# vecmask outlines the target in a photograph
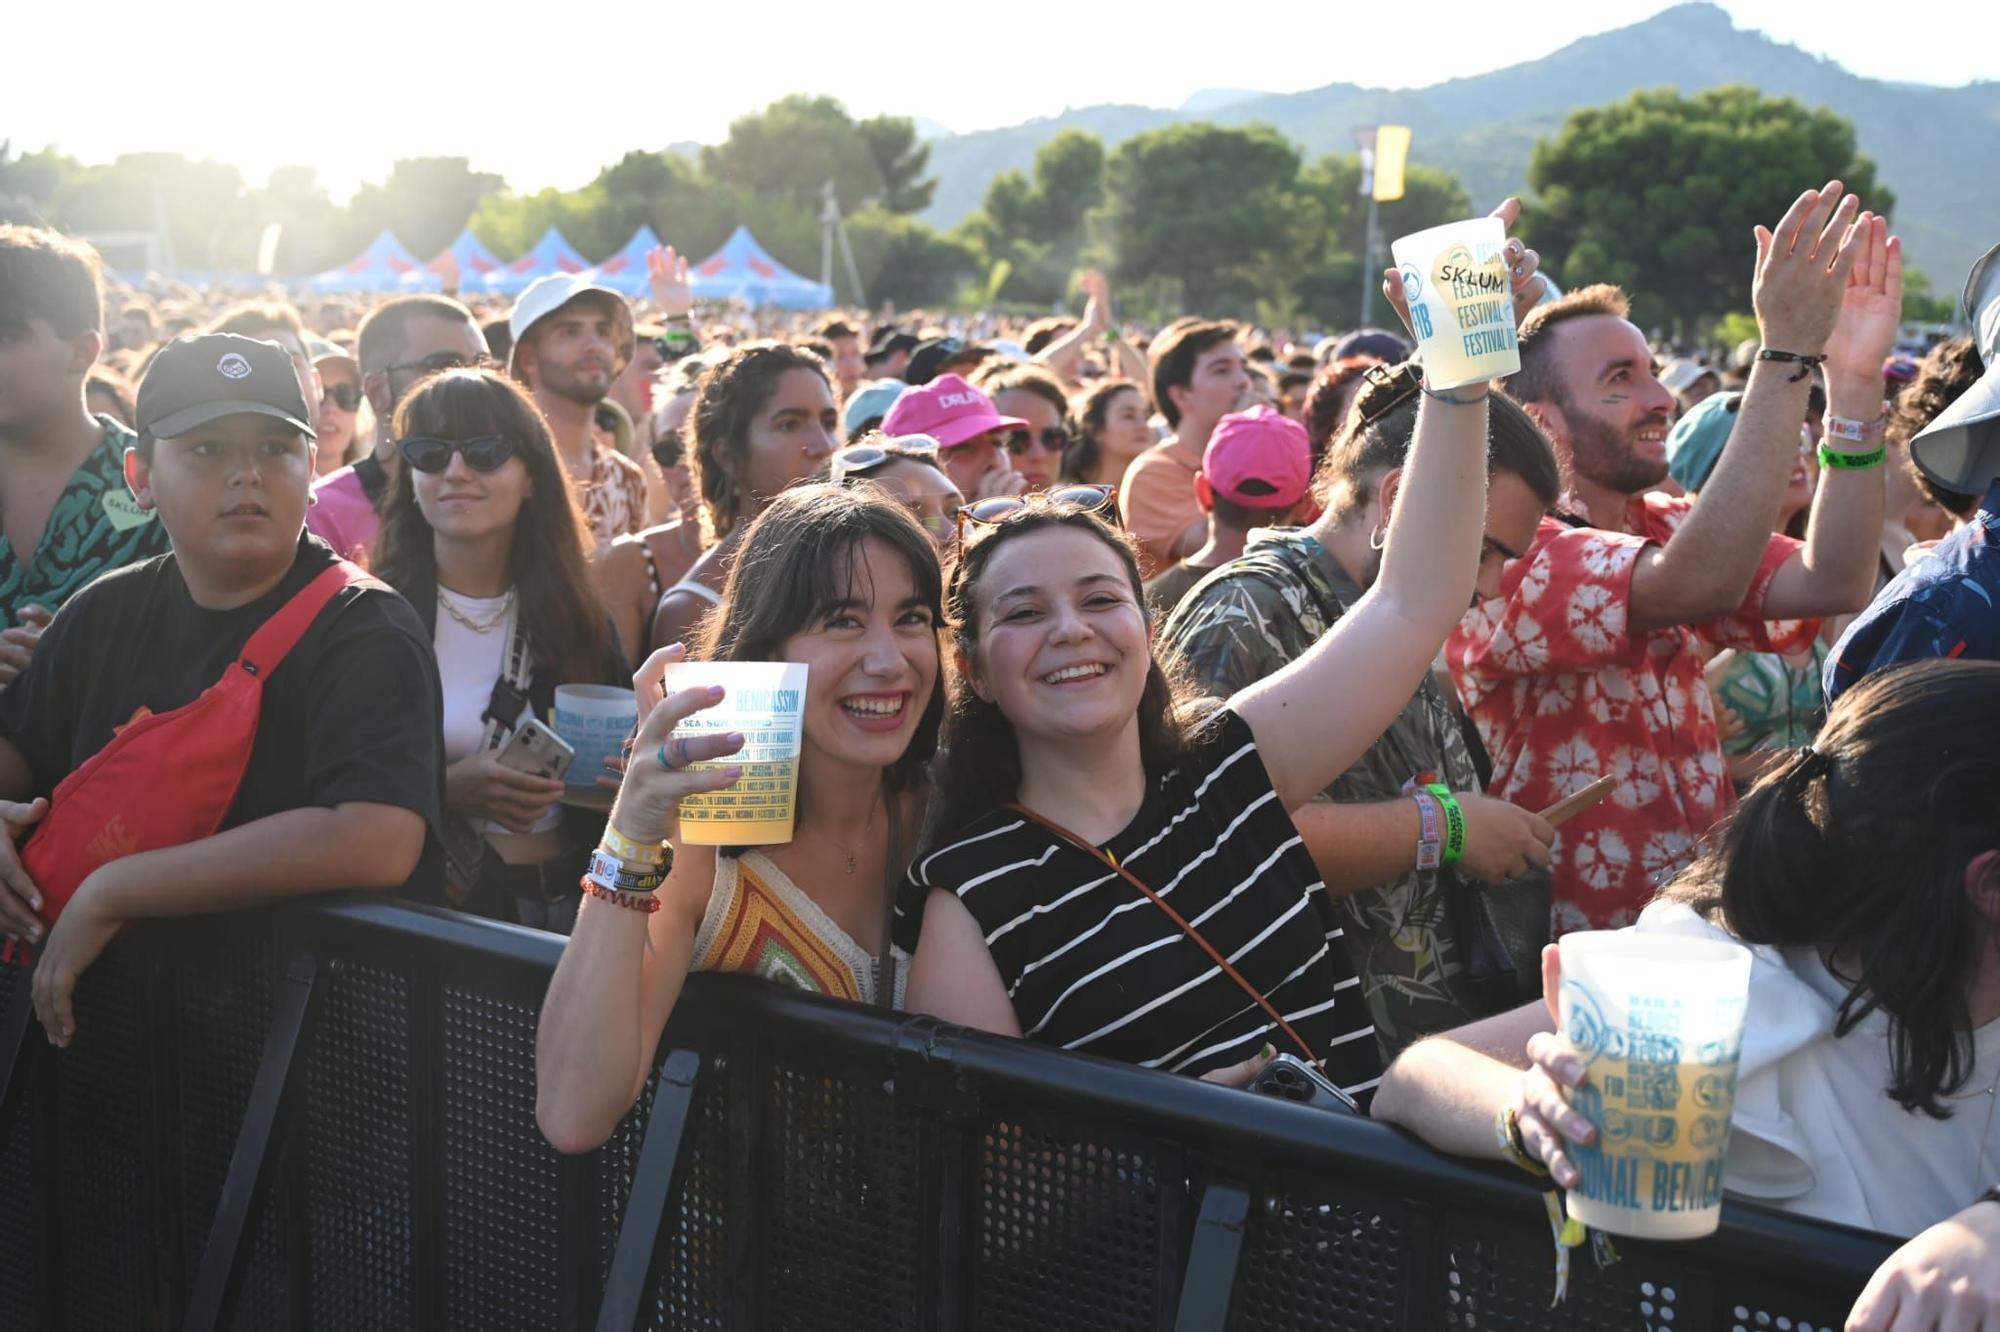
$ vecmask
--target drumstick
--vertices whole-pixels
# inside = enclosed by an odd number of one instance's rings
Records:
[[[1607,775],[1599,778],[1541,812],[1541,817],[1554,826],[1559,827],[1575,815],[1596,804],[1609,795],[1616,786],[1616,778]]]

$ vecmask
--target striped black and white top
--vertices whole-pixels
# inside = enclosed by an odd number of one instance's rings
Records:
[[[1268,1040],[1284,1052],[1290,1043],[1263,1010],[1155,905],[1096,858],[1009,810],[998,810],[963,828],[913,864],[897,905],[898,942],[913,949],[930,889],[953,891],[978,923],[1028,1039],[1193,1076],[1249,1058]],[[1326,1062],[1330,1077],[1357,1096],[1372,1090],[1381,1072],[1369,1014],[1323,884],[1266,772],[1248,724],[1226,709],[1205,724],[1181,764],[1158,781],[1133,821],[1102,848],[1177,909],[1265,997]]]

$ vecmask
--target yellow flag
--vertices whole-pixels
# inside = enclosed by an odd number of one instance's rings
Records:
[[[1397,125],[1377,126],[1374,159],[1374,200],[1384,202],[1400,199],[1404,194],[1405,165],[1412,134],[1410,127]]]

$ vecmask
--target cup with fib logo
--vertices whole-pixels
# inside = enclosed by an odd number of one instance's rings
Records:
[[[1510,375],[1520,367],[1510,276],[1504,257],[1505,229],[1500,219],[1488,217],[1450,223],[1396,239],[1391,248],[1418,342],[1428,388],[1444,390]]]

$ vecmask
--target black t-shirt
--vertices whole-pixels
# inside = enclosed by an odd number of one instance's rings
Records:
[[[430,829],[423,856],[404,894],[441,902],[442,745],[440,684],[431,644],[412,608],[385,585],[372,581],[342,590],[265,682],[257,735],[242,786],[222,827],[226,829],[291,809],[355,802],[387,804],[420,813]],[[23,752],[33,776],[33,794],[44,795],[111,740],[114,731],[142,707],[159,714],[187,705],[218,680],[258,628],[336,558],[328,545],[304,536],[292,569],[273,591],[242,607],[216,612],[196,605],[171,553],[104,575],[66,603],[46,631],[26,671],[0,693],[0,734]]]
[[[930,889],[952,890],[977,922],[1024,1032],[1029,1039],[1195,1076],[1246,1059],[1268,1041],[1285,1051],[1291,1044],[1257,1005],[1165,913],[1092,855],[1004,808],[957,831],[912,865],[897,902],[897,943],[914,949]],[[1138,814],[1103,848],[1192,923],[1327,1061],[1328,1076],[1354,1095],[1365,1096],[1381,1078],[1372,1024],[1317,869],[1271,784],[1247,722],[1225,709],[1206,723],[1179,764],[1152,785]]]

